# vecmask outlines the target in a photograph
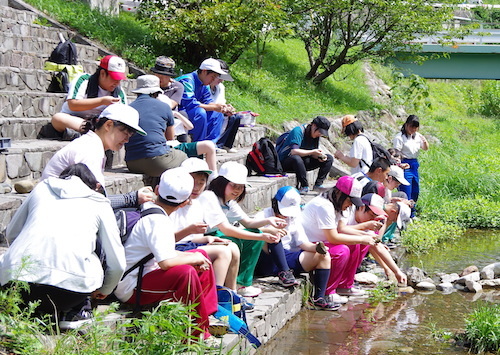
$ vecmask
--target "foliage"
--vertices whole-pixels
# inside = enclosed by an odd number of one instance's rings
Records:
[[[392,283],[388,285],[383,282],[379,282],[374,289],[368,289],[370,303],[374,304],[382,302],[382,303],[389,302],[397,298],[398,293],[396,284]]]
[[[425,106],[426,107],[430,107],[431,103],[429,97],[429,87],[425,79],[415,74],[411,74],[407,79],[401,72],[394,72],[393,77],[395,85],[391,89],[393,101],[393,104],[398,105],[402,105],[413,111],[418,111]]]
[[[500,304],[488,305],[485,304],[480,306],[469,315],[466,319],[465,339],[469,342],[472,350],[478,353],[486,352],[487,351],[500,353]]]
[[[480,113],[486,116],[496,118],[500,118],[500,84],[496,81],[489,81],[484,84],[482,88],[480,97],[482,105]]]
[[[428,328],[432,337],[437,340],[442,341],[448,341],[452,339],[453,338],[453,334],[451,331],[441,328],[438,327],[436,323],[431,322],[427,328]]]
[[[403,47],[415,50],[421,46],[410,43],[416,38],[426,35],[430,35],[442,29],[442,25],[452,17],[452,8],[447,6],[435,7],[427,0],[409,1],[387,0],[367,0],[363,1],[349,0],[312,0],[307,2],[297,1],[290,1],[288,5],[292,13],[296,14],[297,20],[296,32],[303,41],[309,58],[310,70],[305,77],[318,84],[334,73],[342,66],[346,64],[352,64],[364,58],[382,58],[393,55],[396,50]],[[456,0],[448,0],[443,3],[456,3]]]
[[[488,29],[489,27],[494,29],[499,28],[500,24],[500,10],[495,8],[480,7],[476,7],[471,11],[473,11],[475,19],[483,23],[484,28]]]
[[[100,42],[114,52],[141,67],[149,67],[158,55],[164,54],[165,48],[165,44],[155,39],[151,34],[147,26],[135,19],[135,15],[128,13],[120,13],[119,16],[109,16],[94,9],[90,9],[89,5],[80,1],[52,0],[27,0],[28,3],[36,7],[51,17],[68,26],[75,29],[81,34],[89,38]]]
[[[431,221],[420,219],[410,224],[407,229],[401,232],[402,244],[406,249],[408,253],[418,254],[426,252],[433,248],[440,243],[447,240],[452,240],[459,237],[464,233],[463,229],[453,224],[448,224],[439,220]]]
[[[285,35],[287,26],[286,15],[282,9],[279,2],[268,0],[225,1],[203,0],[178,0],[165,2],[164,0],[150,0],[142,2],[139,8],[139,15],[152,29],[156,38],[165,43],[169,43],[170,49],[169,55],[180,58],[193,65],[197,65],[204,59],[208,57],[222,58],[232,63],[252,44],[263,30],[272,31],[278,36]]]

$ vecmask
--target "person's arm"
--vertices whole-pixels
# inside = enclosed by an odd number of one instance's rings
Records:
[[[265,226],[270,225],[275,228],[282,228],[286,227],[286,221],[280,218],[273,216],[266,218],[254,218],[248,217],[244,218],[239,221],[245,228],[253,229],[257,229]]]
[[[177,251],[177,256],[167,259],[158,262],[159,267],[163,270],[167,270],[175,266],[182,265],[190,265],[201,271],[206,271],[210,269],[211,265],[211,261],[206,258],[202,253],[198,252],[181,252]]]
[[[305,242],[301,244],[298,247],[304,251],[312,252],[315,253],[316,251],[316,244],[311,242]]]
[[[175,140],[175,131],[174,126],[167,126],[167,127],[164,134],[167,141],[170,141]]]
[[[175,233],[175,238],[176,242],[190,235],[195,234],[204,234],[207,230],[208,225],[206,223],[200,222],[198,223],[194,223],[180,230]]]
[[[394,273],[399,283],[406,285],[407,283],[407,277],[401,270],[395,262],[386,247],[382,243],[378,243],[370,247],[369,251],[373,256],[378,263],[384,268],[385,273],[389,276],[391,270]]]
[[[429,148],[429,144],[426,138],[421,134],[417,132],[418,136],[419,135],[421,142],[421,149],[426,150],[430,149]]]
[[[310,150],[306,149],[297,148],[295,149],[291,149],[290,154],[293,155],[297,155],[301,157],[305,157],[310,156],[316,159],[320,158],[319,157],[324,155],[323,151],[320,149],[314,149]]]
[[[375,240],[379,237],[372,233],[370,234],[365,232],[364,235],[351,235],[340,233],[335,229],[323,229],[324,234],[327,241],[332,244],[342,244],[351,245],[358,244],[371,245],[375,245]]]
[[[361,160],[356,158],[345,155],[344,153],[339,150],[338,150],[334,153],[334,157],[342,161],[348,165],[349,167],[354,168],[358,166],[359,166],[360,161]]]
[[[368,221],[360,223],[353,225],[348,225],[341,219],[338,224],[338,232],[340,233],[356,235],[366,235],[366,230],[376,231],[381,229],[383,225],[381,222],[373,220]]]
[[[233,226],[227,222],[223,222],[216,226],[223,234],[227,236],[245,240],[262,240],[269,243],[275,243],[279,242],[279,237],[268,233],[256,233],[244,230]]]
[[[194,126],[190,120],[182,114],[180,112],[174,111],[173,114],[175,118],[179,119],[186,130],[191,130],[195,127]]]
[[[115,97],[111,96],[104,96],[102,97],[93,98],[79,99],[71,99],[67,100],[68,106],[71,111],[84,111],[92,109],[99,106],[105,105],[107,106],[111,104],[120,102],[120,98]]]
[[[204,109],[207,111],[212,111],[221,112],[225,111],[225,106],[226,105],[213,102],[212,102],[208,104],[200,104],[199,107]]]

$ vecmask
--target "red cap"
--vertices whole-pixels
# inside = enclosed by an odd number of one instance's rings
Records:
[[[117,56],[109,55],[101,59],[99,66],[106,70],[108,72],[112,79],[117,80],[126,80],[126,67],[125,63],[122,58]]]

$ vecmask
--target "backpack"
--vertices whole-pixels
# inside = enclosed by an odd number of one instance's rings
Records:
[[[361,134],[363,136],[368,140],[371,146],[372,150],[373,157],[372,160],[373,161],[378,158],[384,158],[388,160],[391,164],[394,164],[395,162],[389,151],[380,144],[372,141],[367,137],[365,135]],[[362,167],[361,163],[364,163],[368,168],[370,167],[364,160],[362,158],[359,164],[361,168]]]
[[[285,142],[290,133],[290,131],[288,131],[280,135],[276,141],[276,150],[278,153],[279,154],[280,153],[288,147],[284,146],[284,142]],[[305,127],[304,125],[300,125],[303,135],[305,131]]]
[[[250,175],[254,170],[259,175],[271,174],[276,175],[283,175],[283,170],[273,143],[267,138],[263,137],[253,144],[252,150],[248,153],[245,164]]]
[[[60,41],[56,47],[52,52],[48,60],[48,61],[59,64],[72,65],[76,65],[78,61],[77,49],[75,44],[69,40],[64,40],[64,36],[60,35]]]
[[[60,93],[66,93],[69,91],[69,87],[70,83],[68,72],[66,68],[64,68],[64,69],[58,72],[52,73],[52,77],[51,81],[47,90],[47,92]]]

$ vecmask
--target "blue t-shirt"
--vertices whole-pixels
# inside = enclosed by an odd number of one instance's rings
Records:
[[[208,85],[204,85],[199,78],[197,73],[196,71],[186,74],[175,79],[179,82],[184,85],[184,92],[179,107],[179,111],[186,110],[191,110],[197,107],[201,104],[209,104],[213,101],[211,93]]]
[[[292,149],[305,149],[310,150],[319,148],[319,138],[313,138],[309,135],[305,135],[307,128],[308,124],[304,124],[293,128],[289,133],[284,142],[281,150],[277,152],[281,162],[285,160],[289,156]]]
[[[170,148],[166,143],[165,132],[167,127],[172,126],[174,122],[172,111],[169,105],[149,96],[150,95],[142,94],[130,105],[139,112],[139,125],[147,133],[146,137],[135,133],[125,145],[126,152],[125,157],[125,161],[129,161],[144,158],[149,158],[162,155],[168,153]]]

